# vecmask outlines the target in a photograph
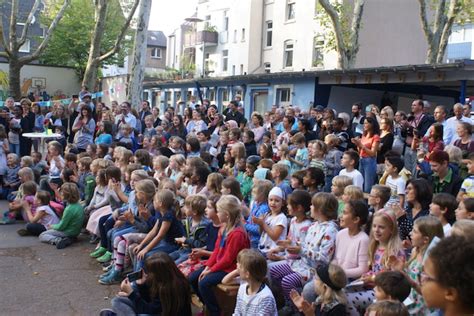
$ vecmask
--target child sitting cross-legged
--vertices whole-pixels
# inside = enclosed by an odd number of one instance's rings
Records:
[[[294,289],[291,291],[290,296],[297,309],[306,316],[321,315],[330,315],[339,316],[346,315],[347,298],[343,290],[347,283],[347,279],[343,269],[335,264],[320,263],[316,268],[316,275],[314,279],[314,289],[318,296],[315,302],[311,303],[307,301]]]
[[[186,236],[174,238],[177,244],[181,245],[180,249],[170,253],[170,257],[178,264],[187,260],[193,248],[200,248],[205,246],[207,237],[206,231],[206,227],[208,224],[208,220],[204,217],[207,201],[205,197],[201,195],[191,195],[186,198],[184,207],[186,218],[184,221],[184,225],[186,233]]]
[[[56,224],[60,221],[57,215],[54,211],[49,205],[51,196],[49,192],[45,191],[38,191],[35,196],[35,201],[34,201],[36,208],[35,213],[33,214],[31,205],[25,201],[23,204],[23,208],[28,218],[29,223],[27,224],[25,228],[17,231],[20,236],[29,236],[27,235],[39,236],[42,232],[46,231],[48,226]],[[37,185],[33,183],[36,186]]]
[[[62,249],[68,246],[72,243],[74,238],[78,236],[83,225],[84,215],[83,207],[79,203],[79,197],[80,199],[79,191],[76,184],[71,183],[66,183],[61,186],[60,194],[63,201],[68,203],[64,211],[61,221],[57,224],[46,226],[49,229],[40,234],[39,238],[41,242],[49,243],[55,245],[57,249]]]
[[[250,315],[278,315],[275,300],[270,289],[265,283],[267,268],[267,264],[265,259],[256,249],[242,249],[237,256],[237,270],[242,281],[243,281],[238,290],[236,306],[233,315],[239,316]]]

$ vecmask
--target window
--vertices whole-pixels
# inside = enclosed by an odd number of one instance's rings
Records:
[[[205,53],[204,67],[205,71],[209,72],[210,70],[210,55],[209,53]]]
[[[242,42],[245,42],[245,28],[242,28],[241,39]]]
[[[204,26],[205,24],[204,28],[207,29],[210,25],[211,16],[210,15],[206,15],[208,16],[205,16],[205,22]]]
[[[323,67],[324,65],[324,57],[323,53],[324,47],[324,39],[321,37],[317,36],[312,40],[314,41],[313,45],[313,54],[312,67]]]
[[[232,67],[232,75],[235,76],[236,72],[236,67],[234,64]]]
[[[288,68],[293,66],[293,51],[294,45],[292,40],[286,40],[284,44],[284,68]]]
[[[161,59],[161,49],[156,47],[154,48],[152,48],[151,53],[151,57],[154,59]]]
[[[266,47],[271,47],[272,45],[272,40],[273,22],[271,21],[267,21],[266,24]]]
[[[222,69],[222,71],[226,72],[227,70],[228,72],[228,50],[223,50],[222,53],[222,66],[223,64]]]
[[[224,31],[228,31],[229,23],[228,11],[224,11]]]
[[[222,101],[229,101],[229,94],[227,89],[226,89],[222,91]]]
[[[28,39],[26,39],[25,43],[19,48],[19,52],[29,53],[30,51],[30,40]]]
[[[234,30],[233,42],[236,43],[237,41],[237,30]]]
[[[287,20],[291,20],[295,19],[295,0],[287,0],[287,11],[286,18]]]
[[[244,66],[242,63],[240,66],[240,75],[243,75],[244,73]]]
[[[289,88],[280,88],[276,90],[277,100],[277,101],[279,104],[284,103],[289,103],[291,99],[291,89]]]

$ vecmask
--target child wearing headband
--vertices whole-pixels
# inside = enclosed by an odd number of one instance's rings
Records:
[[[340,266],[333,264],[322,263],[316,267],[316,274],[314,280],[314,287],[318,296],[315,302],[311,304],[307,301],[294,289],[291,291],[290,296],[293,302],[300,312],[306,316],[321,315],[346,315],[347,299],[343,289],[346,286],[347,280],[344,270]]]

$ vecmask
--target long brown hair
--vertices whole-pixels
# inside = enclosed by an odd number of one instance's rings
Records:
[[[178,315],[187,305],[190,310],[191,298],[191,293],[188,281],[167,253],[159,252],[147,258],[145,262],[144,268],[147,275],[146,284],[149,286],[151,299],[159,298],[162,307],[162,311],[161,315],[168,316]]]

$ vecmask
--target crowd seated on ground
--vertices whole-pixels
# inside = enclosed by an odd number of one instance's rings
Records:
[[[101,271],[97,286],[120,284],[120,291],[102,315],[158,314],[163,315],[189,315],[199,307],[210,316],[230,311],[235,315],[448,315],[474,314],[474,285],[474,266],[469,263],[474,254],[474,147],[469,105],[456,103],[449,118],[450,106],[436,105],[432,116],[429,101],[418,99],[413,101],[410,114],[388,106],[353,104],[350,113],[338,113],[329,107],[315,106],[306,111],[297,106],[274,106],[263,114],[254,112],[246,120],[241,99],[230,101],[221,114],[218,107],[207,100],[192,102],[180,113],[172,106],[162,113],[146,101],[139,105],[97,102],[85,87],[68,107],[56,102],[51,108],[40,107],[23,98],[17,106],[11,98],[0,112],[0,155],[1,197],[9,201],[9,209],[3,212],[2,224],[25,223],[17,233],[22,236],[38,236],[40,241],[61,249],[86,239],[96,246],[89,255]],[[45,149],[23,135],[49,129],[61,135],[49,140]],[[230,300],[217,298],[224,293]]]

